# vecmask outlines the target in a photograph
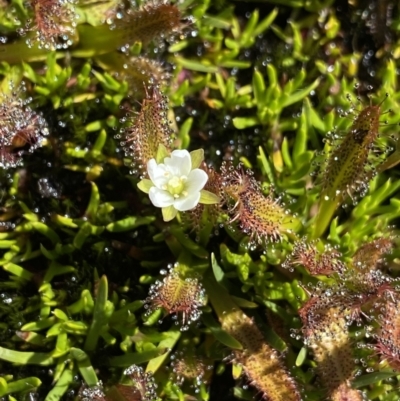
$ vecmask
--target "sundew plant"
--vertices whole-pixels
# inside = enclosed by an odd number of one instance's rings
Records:
[[[398,165],[400,161],[400,8],[394,0],[357,0],[184,1],[0,0],[0,400],[152,401],[161,400],[375,401],[400,400],[400,185]]]

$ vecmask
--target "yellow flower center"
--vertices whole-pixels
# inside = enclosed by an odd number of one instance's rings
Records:
[[[166,188],[167,191],[176,198],[179,198],[181,195],[186,196],[188,192],[184,191],[185,187],[185,183],[188,177],[184,176],[179,177],[177,176],[173,176],[168,182]]]

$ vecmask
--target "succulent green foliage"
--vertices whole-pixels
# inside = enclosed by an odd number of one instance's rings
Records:
[[[241,399],[300,400],[347,400],[398,401],[400,350],[398,222],[400,214],[398,166],[400,159],[398,132],[400,97],[398,88],[399,16],[393,0],[382,0],[374,11],[357,1],[340,14],[334,1],[279,0],[257,3],[222,1],[149,2],[33,0],[27,2],[0,0],[0,159],[15,158],[0,169],[0,397],[54,401],[64,399],[122,401],[168,399],[222,400],[216,389]],[[209,177],[205,189],[219,198],[219,203],[202,205],[166,223],[146,195],[138,190],[139,174],[146,176],[148,159],[162,160],[174,149],[198,150],[208,165],[200,165]]]

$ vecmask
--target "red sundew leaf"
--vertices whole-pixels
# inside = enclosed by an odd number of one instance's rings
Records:
[[[398,307],[400,299],[392,295],[387,298],[383,306],[384,310],[382,314],[382,306],[380,309],[381,313],[380,314],[381,318],[379,318],[380,328],[376,336],[376,341],[375,349],[382,360],[386,360],[393,369],[400,371],[400,311]]]
[[[166,97],[162,95],[158,87],[155,86],[150,89],[151,94],[147,93],[146,98],[142,101],[141,109],[136,118],[132,115],[128,116],[129,126],[123,130],[124,141],[120,143],[124,148],[125,152],[134,162],[135,167],[143,176],[147,176],[147,162],[151,159],[156,157],[160,145],[164,145],[167,150],[170,150],[172,130],[169,125],[167,113],[168,109],[167,101]]]
[[[27,31],[31,31],[35,34],[27,39],[27,44],[32,45],[34,41],[38,43],[39,48],[54,49],[65,47],[67,39],[74,34],[76,24],[77,16],[75,9],[75,0],[30,0],[30,6],[32,7],[34,16],[33,25],[29,24],[20,30],[21,35],[25,35]]]
[[[324,251],[321,252],[317,249],[316,242],[308,242],[304,240],[296,242],[292,252],[282,266],[285,267],[300,265],[305,267],[311,275],[329,275],[333,273],[338,273],[340,274],[344,272],[346,268],[345,264],[340,260],[341,254],[338,250],[325,244]]]
[[[21,164],[22,160],[22,155],[27,151],[32,152],[41,145],[44,137],[48,135],[48,128],[45,119],[28,105],[29,102],[22,99],[21,94],[24,90],[23,86],[9,96],[5,97],[0,105],[0,165],[5,168],[14,167]]]
[[[180,31],[185,25],[181,21],[182,16],[179,9],[174,4],[170,4],[159,1],[154,1],[144,5],[140,10],[131,10],[126,17],[119,22],[117,20],[117,29],[122,29],[126,31],[125,35],[128,42],[139,41],[145,45],[157,37],[164,37],[172,33]]]
[[[181,317],[182,326],[180,330],[187,330],[189,323],[196,320],[200,317],[201,313],[200,307],[203,306],[205,293],[201,283],[196,278],[190,278],[182,279],[177,272],[172,271],[162,281],[158,281],[150,287],[149,295],[145,302],[150,314],[154,309],[163,308],[166,313]]]
[[[342,140],[337,139],[333,145],[325,164],[321,170],[322,187],[320,196],[319,209],[314,225],[314,230],[313,234],[314,238],[319,238],[325,231],[336,209],[348,196],[352,197],[356,194],[364,195],[368,189],[368,183],[376,173],[376,166],[370,162],[370,156],[373,154],[379,132],[382,101],[378,104],[368,106],[361,110],[355,118],[349,130]]]
[[[284,226],[283,221],[288,218],[288,212],[280,205],[279,200],[273,199],[271,195],[264,196],[258,183],[252,176],[250,172],[245,172],[241,165],[236,168],[227,164],[223,164],[221,168],[222,184],[222,193],[228,206],[233,203],[235,204],[227,210],[231,217],[229,225],[237,221],[241,231],[250,236],[250,240],[256,244],[260,244],[271,241],[276,242],[281,240],[283,235],[287,231]]]
[[[384,256],[391,252],[393,246],[393,242],[392,238],[388,237],[383,237],[367,243],[362,246],[357,250],[352,259],[352,265],[357,269],[366,271],[380,267],[380,265],[384,263]]]

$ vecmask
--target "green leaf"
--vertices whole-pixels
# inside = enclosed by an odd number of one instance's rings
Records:
[[[165,158],[170,156],[170,152],[169,151],[165,146],[164,144],[160,143],[158,146],[156,158],[156,161],[158,164],[163,163]]]
[[[178,136],[181,141],[181,148],[185,149],[189,147],[190,143],[190,132],[193,122],[194,121],[192,117],[188,117],[183,123],[180,128]]]
[[[3,396],[9,394],[21,392],[27,392],[32,391],[36,388],[38,388],[41,384],[42,383],[40,379],[35,377],[28,377],[26,378],[10,382],[7,383],[7,387],[6,392],[2,393],[0,388],[0,396]]]
[[[106,226],[106,230],[110,232],[123,232],[133,230],[140,226],[147,225],[155,221],[155,217],[153,216],[138,217],[134,216],[130,216],[118,221],[111,223]],[[148,180],[143,180],[140,182],[146,181],[152,181]]]
[[[292,158],[296,166],[298,166],[298,160],[307,149],[307,133],[310,128],[308,124],[306,112],[307,102],[303,106],[302,113],[300,119],[300,126],[297,132],[294,145],[293,144]]]
[[[94,307],[92,324],[91,325],[85,341],[84,350],[89,352],[95,350],[97,346],[98,341],[101,331],[107,323],[114,309],[114,305],[107,300],[108,296],[108,284],[107,277],[104,275],[100,278],[98,287],[97,294]]]
[[[198,61],[185,59],[180,57],[176,57],[175,60],[176,63],[186,69],[205,73],[217,73],[218,71],[218,67],[211,65],[207,65],[202,63]]]
[[[176,217],[177,213],[177,210],[171,205],[172,206],[162,208],[163,221],[168,222],[172,220]]]
[[[391,370],[389,371],[379,371],[360,376],[356,378],[352,381],[352,386],[355,388],[359,388],[371,385],[378,382],[398,375],[398,372]]]
[[[220,342],[226,346],[233,349],[242,350],[243,348],[242,344],[229,334],[221,328],[221,327],[210,314],[202,314],[202,320],[203,322],[211,332],[216,339]]]
[[[297,367],[302,366],[306,359],[307,355],[307,349],[306,347],[302,347],[297,357],[296,361],[295,363]]]
[[[258,106],[262,106],[264,104],[265,100],[265,92],[266,88],[264,78],[262,74],[257,70],[255,70],[253,74],[253,85],[254,97],[255,101]]]
[[[3,266],[4,270],[24,280],[28,280],[28,281],[32,279],[33,275],[32,273],[17,265],[13,263],[8,263]]]
[[[73,381],[73,374],[72,370],[68,369],[65,369],[58,381],[55,383],[54,387],[50,390],[45,399],[45,401],[57,401],[61,399],[62,397],[66,392]]]
[[[191,253],[196,256],[203,259],[208,259],[209,255],[208,251],[201,246],[186,235],[186,233],[179,227],[174,226],[170,228],[170,231],[173,236],[177,239],[179,243]]]
[[[259,17],[259,13],[257,9],[252,12],[250,17],[245,28],[244,29],[241,36],[240,41],[241,46],[245,48],[250,47],[253,43],[254,45],[254,40],[255,36],[253,32],[257,24]]]
[[[317,88],[320,82],[320,79],[316,79],[314,82],[307,87],[297,91],[289,95],[289,93],[280,103],[281,108],[284,108],[299,101],[303,99],[310,94],[311,91]]]
[[[58,263],[54,261],[51,261],[50,265],[47,270],[43,279],[43,283],[50,283],[55,276],[57,276],[70,273],[73,273],[77,270],[72,266],[65,266]]]
[[[267,73],[269,81],[269,87],[274,87],[278,85],[278,80],[277,71],[275,67],[271,64],[267,64],[266,70],[267,68]]]
[[[92,151],[94,151],[101,152],[106,142],[107,138],[107,134],[105,130],[103,128],[99,134],[93,146]]]
[[[54,361],[50,354],[35,352],[23,352],[11,350],[6,348],[0,347],[0,359],[6,361],[22,365],[26,365],[30,364],[35,365],[46,366],[53,365]]]
[[[99,191],[97,185],[93,182],[91,182],[92,189],[91,191],[91,195],[85,214],[89,219],[93,219],[95,217],[100,201],[100,196]]]
[[[162,365],[166,360],[172,349],[174,348],[181,336],[181,332],[176,328],[166,333],[168,337],[160,342],[157,348],[162,354],[159,356],[150,360],[146,368],[146,372],[151,372],[155,373]],[[163,353],[165,348],[168,352]]]
[[[219,197],[215,194],[209,191],[203,189],[203,190],[200,191],[200,198],[199,203],[204,204],[218,204],[220,201]]]
[[[236,380],[237,380],[242,376],[243,372],[243,366],[239,364],[233,363],[232,366],[232,377]]]
[[[260,145],[258,149],[259,150],[259,154],[257,158],[261,163],[263,170],[263,171],[267,176],[269,180],[269,182],[273,185],[275,185],[275,180],[274,175],[269,162],[262,147]]]
[[[250,301],[246,299],[234,296],[231,296],[232,300],[241,308],[249,308],[253,309],[254,308],[258,308],[259,306],[258,304]]]
[[[3,396],[7,394],[8,386],[8,384],[6,380],[2,377],[0,377],[0,396]]]
[[[211,265],[213,270],[214,276],[217,282],[221,284],[224,278],[225,273],[223,271],[219,265],[215,257],[215,255],[213,252],[211,255]]]
[[[266,16],[255,28],[253,32],[253,36],[256,37],[268,29],[277,16],[279,12],[279,8],[274,8],[271,12],[271,13]]]
[[[84,222],[84,223],[80,228],[80,229],[74,237],[73,240],[73,244],[75,248],[80,249],[83,245],[88,237],[91,235],[91,230],[92,232],[91,226],[89,222]]]
[[[98,379],[94,369],[87,354],[83,350],[76,348],[71,348],[70,353],[71,357],[77,361],[78,368],[83,378],[88,386],[94,386],[98,383]]]
[[[260,124],[258,117],[236,117],[232,120],[235,128],[240,129],[244,129],[252,127]]]
[[[192,169],[196,169],[199,168],[202,163],[204,159],[204,150],[202,149],[197,149],[197,150],[190,152],[191,161],[192,165]]]
[[[45,224],[41,222],[32,222],[31,224],[33,228],[41,234],[47,237],[54,244],[55,244],[60,242],[60,238],[59,236],[55,231]]]

